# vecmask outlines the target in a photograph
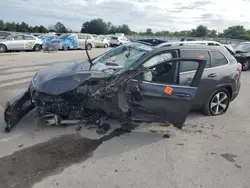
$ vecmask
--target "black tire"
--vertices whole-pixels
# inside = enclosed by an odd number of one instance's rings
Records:
[[[242,64],[242,69],[243,71],[247,71],[249,69],[250,65],[250,60],[248,59],[246,59]]]
[[[3,44],[0,44],[0,53],[3,53],[7,51],[7,47]]]
[[[37,44],[33,47],[33,50],[37,52],[41,50],[42,49],[41,45]]]
[[[106,48],[110,45],[106,44],[105,43],[104,48]]]
[[[66,51],[70,48],[67,47],[62,47],[62,50]]]
[[[211,96],[208,99],[205,104],[203,108],[203,113],[208,116],[216,116],[224,114],[227,110],[229,106],[230,102],[231,96],[229,92],[226,88],[222,88],[215,90]],[[213,107],[212,106],[212,101],[215,105],[216,104],[216,100],[217,96],[223,96],[223,93],[226,97],[226,99],[224,101],[220,102],[220,105],[218,104]],[[214,107],[217,108],[217,105],[220,112],[216,113],[213,111],[215,111]],[[224,109],[222,108],[224,107]],[[222,106],[223,104],[223,107]]]
[[[90,44],[91,43],[87,44],[87,50],[91,50],[92,49],[92,45]]]

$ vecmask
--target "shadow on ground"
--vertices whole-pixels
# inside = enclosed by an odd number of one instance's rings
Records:
[[[118,136],[131,132],[131,129],[122,127],[115,129],[108,134],[104,136],[99,139],[89,139],[82,136],[78,134],[73,134],[63,135],[52,139],[46,142],[35,145],[13,153],[12,155],[6,156],[0,159],[0,188],[6,188],[10,187],[13,188],[27,188],[31,187],[34,183],[40,181],[45,177],[52,174],[61,172],[67,167],[75,163],[81,162],[92,156],[93,151],[97,149],[102,143],[111,139]]]

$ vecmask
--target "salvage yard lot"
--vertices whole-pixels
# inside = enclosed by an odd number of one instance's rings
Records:
[[[159,126],[155,124],[141,124],[131,132],[117,137],[111,133],[107,136],[96,134],[95,130],[91,130],[83,127],[78,133],[75,126],[63,127],[47,127],[36,121],[34,112],[28,115],[8,134],[3,132],[4,128],[3,109],[6,101],[12,98],[26,87],[29,81],[36,71],[48,65],[86,59],[85,51],[78,51],[72,51],[49,53],[38,52],[10,53],[0,54],[0,111],[1,115],[0,122],[0,188],[15,187],[27,188],[32,186],[36,188],[51,187],[100,187],[104,188],[153,187],[194,188],[198,187],[213,188],[250,188],[250,182],[250,122],[250,97],[249,93],[250,77],[250,72],[242,72],[242,87],[239,95],[229,108],[225,115],[214,117],[206,117],[199,113],[191,112],[183,128],[179,130],[171,126]],[[92,49],[89,56],[94,57],[108,49]],[[119,127],[119,123],[112,122],[112,129]]]

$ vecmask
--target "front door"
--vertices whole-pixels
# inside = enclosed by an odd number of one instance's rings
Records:
[[[148,69],[148,72],[143,72],[142,75],[135,77],[130,83],[130,89],[131,95],[132,115],[134,120],[159,121],[166,121],[172,123],[175,127],[181,128],[187,117],[190,109],[191,101],[196,94],[197,89],[204,69],[206,64],[206,60],[200,59],[195,59],[175,58],[173,59],[165,60],[161,62],[149,63],[147,61],[140,66]],[[195,62],[198,65],[194,77],[189,85],[180,85],[180,62],[193,63]]]

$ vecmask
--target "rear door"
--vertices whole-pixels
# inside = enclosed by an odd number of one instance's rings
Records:
[[[206,64],[206,60],[201,59],[181,58],[174,58],[158,63],[154,64],[146,62],[141,66],[148,68],[150,70],[146,74],[149,75],[151,72],[151,80],[150,76],[145,76],[145,72],[144,71],[143,76],[135,77],[131,82],[132,87],[130,88],[132,99],[132,112],[134,120],[153,121],[167,121],[171,123],[176,127],[181,128],[186,119],[188,115],[192,99],[193,99],[196,94],[201,77]],[[193,62],[197,64],[197,68],[195,72],[195,75],[190,85],[180,85],[180,62],[188,63]],[[160,75],[159,73],[161,68],[159,67],[165,67],[165,73]]]
[[[212,68],[211,57],[208,51],[209,50],[189,49],[182,49],[180,53],[182,58],[204,58],[206,61],[207,59],[206,63],[200,83],[196,96],[193,99],[192,103],[192,107],[197,108],[201,106],[207,98],[207,94],[210,94],[211,92],[214,88],[217,83],[216,78],[215,80],[216,76],[214,73],[215,70],[210,68]],[[197,68],[197,64],[195,63],[189,63],[181,62],[180,65],[180,84],[183,85],[190,85],[191,82],[194,77]]]
[[[28,35],[24,35],[24,49],[27,50],[32,50],[36,43],[36,39],[32,36]]]

